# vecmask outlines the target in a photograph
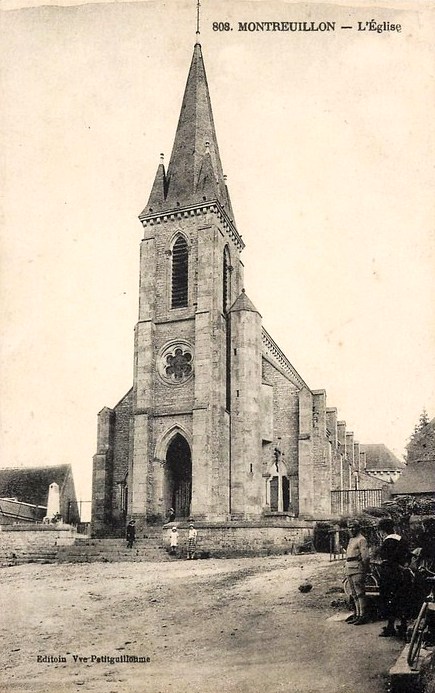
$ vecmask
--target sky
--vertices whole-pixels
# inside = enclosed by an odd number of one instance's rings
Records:
[[[434,10],[426,3],[341,6],[241,0],[201,0],[201,38],[223,168],[226,173],[238,230],[244,238],[245,290],[262,315],[263,325],[312,389],[326,389],[328,406],[334,406],[361,443],[384,443],[400,457],[423,408],[435,417],[435,232],[435,143]],[[196,3],[192,0],[48,5],[15,9],[19,0],[4,0],[0,14],[3,109],[0,117],[2,194],[1,261],[1,368],[2,372],[1,465],[8,466],[72,463],[78,498],[89,500],[98,411],[104,406],[114,406],[131,386],[133,371],[133,329],[137,319],[140,224],[137,218],[147,201],[161,152],[168,163],[195,39]],[[373,19],[402,24],[402,32],[238,32],[238,21],[329,21],[354,25]],[[229,22],[234,31],[213,31],[213,22]]]

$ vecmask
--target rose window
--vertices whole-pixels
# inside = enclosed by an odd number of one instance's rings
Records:
[[[176,348],[174,355],[166,355],[166,363],[165,372],[167,377],[170,377],[177,381],[179,381],[189,376],[192,371],[191,361],[193,356],[188,352],[183,353],[182,348]]]
[[[167,383],[176,384],[182,384],[192,376],[193,372],[193,356],[191,346],[178,342],[166,346],[162,351],[158,369],[161,376]]]

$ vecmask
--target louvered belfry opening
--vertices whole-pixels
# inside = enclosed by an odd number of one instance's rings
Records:
[[[173,245],[172,254],[172,287],[171,308],[187,307],[188,303],[188,252],[187,243],[184,237],[179,236]]]

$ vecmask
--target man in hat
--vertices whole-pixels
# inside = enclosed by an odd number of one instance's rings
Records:
[[[133,546],[135,539],[135,520],[131,519],[127,525],[126,532],[127,548],[133,548]]]
[[[365,579],[368,571],[369,563],[369,555],[367,542],[361,531],[361,526],[359,521],[353,518],[348,521],[348,527],[351,536],[346,551],[346,574],[348,581],[355,608],[355,612],[352,616],[348,617],[347,622],[356,625],[361,625],[368,622],[367,613],[367,600],[365,594]]]

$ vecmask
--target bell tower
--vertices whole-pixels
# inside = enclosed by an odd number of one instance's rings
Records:
[[[175,504],[176,516],[215,521],[227,519],[230,513],[231,457],[230,411],[231,407],[231,342],[229,309],[239,295],[243,286],[243,266],[239,257],[244,245],[237,230],[219,152],[201,48],[196,42],[185,90],[171,156],[167,170],[161,157],[147,204],[139,217],[144,229],[140,255],[139,314],[135,332],[134,375],[128,493],[129,514],[141,522],[165,517],[168,508]]]

